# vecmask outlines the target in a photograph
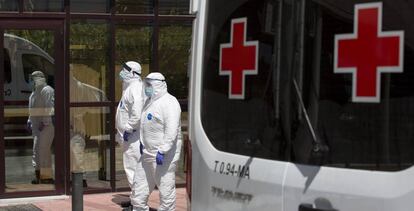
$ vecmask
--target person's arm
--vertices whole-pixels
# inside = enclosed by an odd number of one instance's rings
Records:
[[[28,130],[31,130],[32,128],[32,119],[31,115],[32,111],[31,112],[32,108],[32,99],[33,93],[32,93],[29,98],[28,110],[29,112],[27,113],[29,113],[27,121],[27,125],[26,125]]]
[[[177,141],[177,136],[180,128],[181,109],[179,104],[177,100],[175,98],[175,102],[168,102],[168,104],[166,104],[162,105],[163,109],[162,116],[163,114],[164,120],[164,132],[163,143],[158,150],[161,154],[167,154]]]
[[[129,96],[127,97],[128,103],[129,105],[130,103],[130,115],[127,123],[125,127],[125,131],[132,132],[137,129],[139,128],[140,124],[141,114],[143,105],[142,88],[141,86],[133,87],[137,89],[130,89]]]
[[[44,111],[45,113],[43,118],[42,121],[44,125],[48,125],[52,123],[51,121],[52,121],[51,117],[54,116],[54,89],[49,86],[47,86],[42,90],[42,94],[44,102]]]

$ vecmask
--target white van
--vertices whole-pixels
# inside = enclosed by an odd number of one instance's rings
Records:
[[[35,70],[42,70],[47,76],[48,83],[53,87],[54,85],[54,59],[42,49],[30,41],[17,36],[5,33],[4,36],[4,101],[28,101],[30,95],[32,91],[29,82],[29,75]]]
[[[189,131],[191,163],[187,180],[193,183],[187,188],[191,198],[191,210],[219,210],[328,211],[412,211],[414,197],[414,46],[413,1],[378,0],[374,1],[352,0],[191,0],[191,13],[196,16],[193,26],[189,105]]]

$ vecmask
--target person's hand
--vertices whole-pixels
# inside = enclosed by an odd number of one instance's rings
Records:
[[[164,158],[164,154],[163,154],[158,151],[156,157],[156,161],[157,165],[162,165],[163,163]]]
[[[31,121],[27,121],[26,127],[27,131],[31,133],[32,129],[32,122]]]
[[[40,124],[38,128],[39,131],[42,131],[46,125],[42,122],[40,122]]]
[[[123,137],[124,141],[126,141],[127,142],[129,138],[129,136],[132,134],[126,131],[123,133]]]
[[[144,147],[141,141],[140,144],[140,153],[142,156]]]

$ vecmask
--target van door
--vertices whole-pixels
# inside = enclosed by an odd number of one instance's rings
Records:
[[[63,136],[64,86],[63,79],[63,20],[20,20],[0,19],[0,49],[4,49],[0,53],[0,92],[5,94],[0,95],[0,127],[3,127],[0,131],[0,198],[14,196],[34,196],[64,193],[64,169]],[[37,78],[31,76],[34,71],[41,71]]]
[[[294,162],[288,165],[284,187],[284,210],[312,211],[372,210],[381,211],[412,210],[412,200],[414,196],[414,185],[412,181],[414,170],[412,166],[414,159],[413,126],[414,78],[412,73],[414,54],[412,23],[413,15],[407,2],[386,0],[377,2],[366,3],[361,0],[346,1],[338,0],[316,0],[312,1],[297,1],[302,3],[299,24],[302,30],[298,35],[302,43],[297,49],[300,54],[293,82],[293,86],[296,91],[297,109],[298,113],[294,122],[297,127],[293,131],[292,158]],[[357,80],[361,77],[366,77],[362,82]]]

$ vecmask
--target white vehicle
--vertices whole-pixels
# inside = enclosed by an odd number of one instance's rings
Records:
[[[32,88],[29,83],[29,78],[34,69],[41,70],[47,75],[48,84],[54,85],[54,61],[52,57],[42,49],[30,41],[14,35],[5,33],[4,36],[4,65],[5,63],[4,74],[5,79],[4,88],[4,101],[28,101],[30,95],[32,91]]]
[[[4,101],[28,101],[30,95],[32,91],[32,88],[29,83],[31,73],[35,70],[42,70],[47,76],[48,84],[54,87],[54,60],[48,53],[32,42],[26,39],[10,34],[4,33],[4,62],[5,66],[4,71],[5,71],[4,96]],[[70,83],[76,87],[75,89],[80,89],[76,93],[83,92],[84,98],[81,100],[85,102],[106,101],[107,99],[105,93],[100,89],[91,85],[81,82],[73,76],[71,71],[70,78]]]
[[[411,1],[389,0],[377,1],[345,0],[191,0],[190,12],[195,15],[191,58],[189,110],[189,130],[191,167],[189,172],[191,209],[195,211],[214,210],[351,211],[388,211],[413,210],[414,192],[414,62],[414,9]]]

